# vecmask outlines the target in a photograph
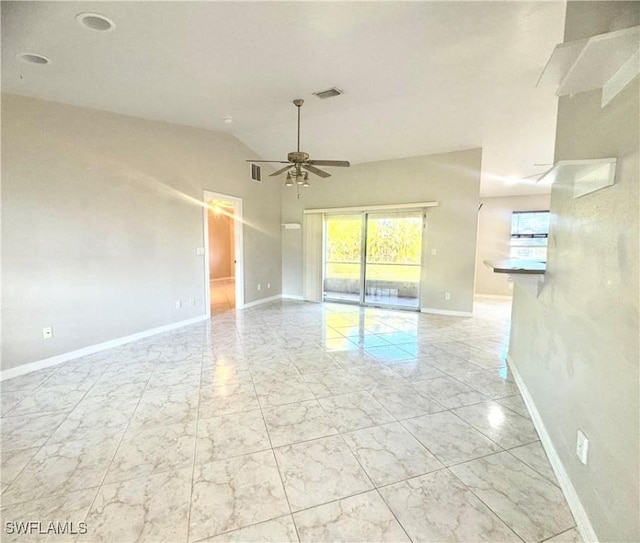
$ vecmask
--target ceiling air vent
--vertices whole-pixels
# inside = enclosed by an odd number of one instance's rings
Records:
[[[334,87],[330,89],[318,92],[312,93],[319,98],[324,99],[336,96],[343,94],[343,91],[340,90]]]
[[[250,172],[250,176],[252,181],[256,182],[261,183],[261,166],[260,166],[256,164],[250,164],[251,169]]]

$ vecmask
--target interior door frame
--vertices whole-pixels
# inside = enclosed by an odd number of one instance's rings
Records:
[[[234,249],[235,267],[234,271],[235,289],[235,309],[242,309],[244,305],[244,266],[243,262],[244,258],[243,245],[243,203],[242,198],[226,194],[205,190],[203,194],[204,240],[204,263],[206,310],[206,316],[211,317],[210,259],[209,230],[209,209],[208,202],[212,200],[222,200],[233,204],[234,218]]]

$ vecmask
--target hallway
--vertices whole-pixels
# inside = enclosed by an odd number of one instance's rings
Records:
[[[231,309],[235,309],[236,304],[235,297],[235,278],[224,278],[210,281],[211,303],[211,315],[219,315]]]

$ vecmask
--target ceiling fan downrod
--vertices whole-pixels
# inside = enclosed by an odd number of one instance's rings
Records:
[[[297,99],[293,101],[294,104],[297,108],[297,151],[300,152],[300,126],[301,106],[303,105],[304,101],[303,99]]]

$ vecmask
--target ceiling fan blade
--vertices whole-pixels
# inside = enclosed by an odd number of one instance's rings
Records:
[[[257,163],[289,163],[288,161],[274,160],[246,160],[246,162]]]
[[[350,161],[321,160],[310,160],[306,162],[308,164],[322,166],[345,167],[350,167]]]
[[[326,178],[331,176],[332,175],[328,173],[315,167],[312,165],[303,163],[302,168],[310,172],[323,178]]]
[[[288,165],[275,172],[272,173],[268,176],[277,176],[283,173],[293,167],[293,164],[288,164]]]

